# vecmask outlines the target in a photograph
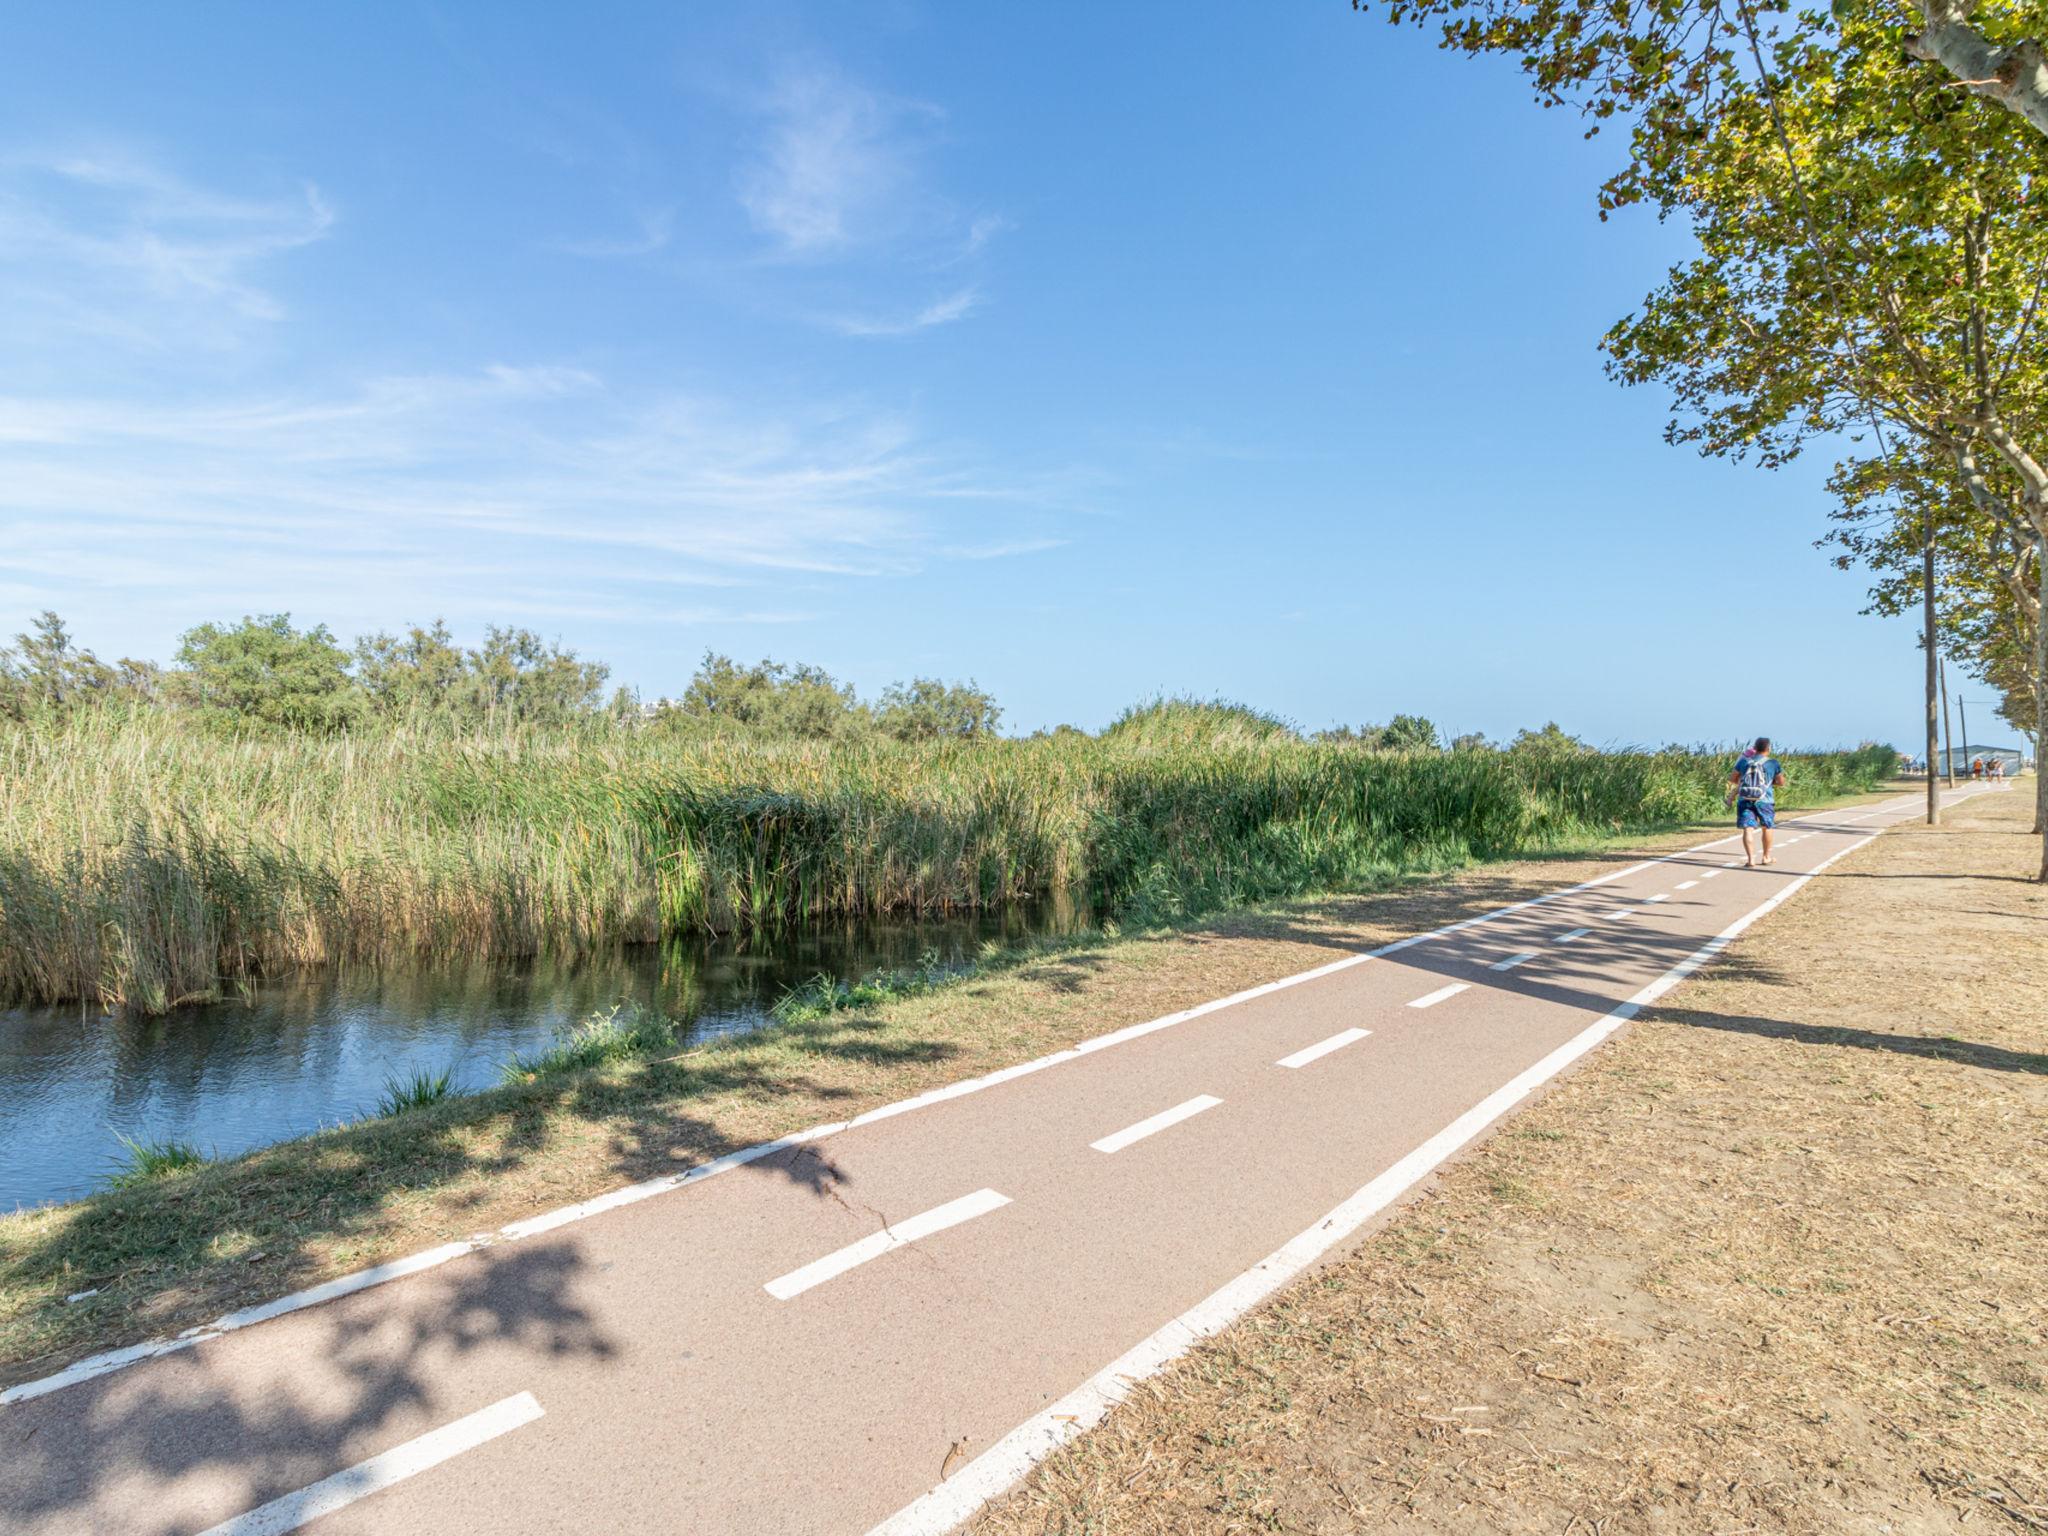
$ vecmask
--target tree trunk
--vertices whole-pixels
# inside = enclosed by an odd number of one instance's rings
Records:
[[[2034,657],[2036,705],[2035,734],[2035,834],[2042,838],[2040,880],[2048,884],[2048,522],[2038,522],[2036,534],[2037,577],[2042,597],[2037,613],[2034,638]]]
[[[1994,44],[1968,22],[1968,4],[1961,0],[1919,0],[1926,28],[1902,38],[1905,51],[1913,58],[1941,65],[1967,90],[1996,102],[2022,117],[2043,134],[2048,134],[2048,60],[2038,42],[2028,40],[2003,47]]]
[[[1925,659],[1925,765],[1927,777],[1927,821],[1929,825],[1939,824],[1940,816],[1940,790],[1933,763],[1940,747],[1937,708],[1937,648],[1935,598],[1935,560],[1932,533],[1932,510],[1927,513],[1928,535],[1923,548],[1924,641]]]

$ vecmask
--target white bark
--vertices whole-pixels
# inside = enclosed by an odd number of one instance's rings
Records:
[[[1912,57],[1941,65],[1967,89],[1997,103],[2027,120],[2038,131],[2048,136],[2048,58],[2039,42],[2030,39],[2005,48],[1993,44],[1969,22],[1967,0],[1918,0],[1926,25],[1922,31],[1905,36],[1904,47]]]

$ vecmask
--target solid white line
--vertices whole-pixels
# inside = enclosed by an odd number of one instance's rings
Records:
[[[1589,927],[1579,927],[1567,931],[1556,936],[1551,943],[1565,943],[1572,942],[1586,935],[1592,931]]]
[[[1141,1381],[1155,1375],[1196,1344],[1222,1330],[1371,1220],[1522,1100],[1580,1058],[1716,954],[1755,921],[1779,905],[1828,864],[1875,839],[1874,831],[1780,890],[1642,990],[1465,1112],[1290,1242],[1131,1349],[1062,1398],[1021,1423],[964,1468],[870,1530],[867,1536],[943,1536],[1033,1469],[1039,1462],[1095,1425]]]
[[[1467,989],[1469,984],[1458,983],[1448,985],[1426,995],[1410,1001],[1406,1006],[1419,1009],[1431,1007]]]
[[[821,1124],[741,1149],[680,1172],[666,1174],[505,1225],[497,1229],[368,1268],[193,1327],[173,1337],[153,1339],[87,1357],[54,1374],[0,1390],[0,1407],[25,1401],[167,1354],[177,1352],[242,1328],[388,1282],[506,1242],[517,1241],[650,1198],[840,1132],[978,1092],[1281,990],[1301,985],[1407,948],[1513,915],[1736,840],[1732,834],[1683,848],[1550,892],[1161,1017],[1076,1043],[1073,1047],[881,1106],[844,1121]]]
[[[1112,1154],[1222,1103],[1221,1099],[1208,1095],[1200,1095],[1090,1144],[1093,1149],[1106,1154]]]
[[[1525,951],[1507,957],[1492,964],[1489,969],[1497,972],[1512,970],[1539,956],[1540,951]]]
[[[1369,1036],[1371,1032],[1363,1028],[1350,1028],[1322,1041],[1304,1048],[1278,1060],[1276,1065],[1283,1068],[1298,1069],[1328,1054]]]
[[[983,1189],[896,1224],[763,1285],[771,1296],[786,1301],[836,1276],[906,1244],[993,1211],[1011,1202],[1008,1197],[989,1189]]]
[[[1681,882],[1675,888],[1676,891],[1683,891],[1693,888],[1700,883],[1697,879]]]
[[[541,1417],[544,1412],[530,1392],[521,1392],[301,1489],[210,1528],[201,1536],[279,1536],[448,1460]]]

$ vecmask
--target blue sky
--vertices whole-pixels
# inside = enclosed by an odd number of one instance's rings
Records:
[[[1018,727],[1100,723],[1158,691],[1244,698],[1312,727],[1420,710],[1450,729],[1501,734],[1551,718],[1600,742],[1725,740],[1761,731],[1809,743],[1912,736],[1918,661],[1907,626],[1858,616],[1862,587],[1810,546],[1827,526],[1821,462],[1773,476],[1663,446],[1664,400],[1605,380],[1594,344],[1683,248],[1647,214],[1598,222],[1592,191],[1616,150],[1530,102],[1512,69],[1454,58],[1331,0],[1311,4],[934,4],[41,7],[13,16],[0,83],[0,630],[55,606],[100,653],[166,656],[193,622],[282,609],[346,635],[443,616],[466,639],[501,621],[559,636],[650,696],[680,690],[704,650],[817,662],[868,691],[915,673],[979,679]]]

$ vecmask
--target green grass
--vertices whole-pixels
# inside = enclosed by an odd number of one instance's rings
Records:
[[[108,1180],[109,1187],[118,1189],[133,1188],[205,1165],[212,1160],[191,1144],[172,1140],[139,1141],[121,1135],[125,1153]]]
[[[968,968],[941,965],[936,952],[927,952],[915,966],[878,971],[855,982],[846,982],[822,973],[785,993],[772,1007],[772,1015],[781,1022],[805,1022],[821,1019],[836,1012],[874,1007],[901,998],[917,995],[980,970],[979,966]]]
[[[633,1057],[651,1054],[673,1047],[677,1038],[673,1022],[646,1009],[614,1007],[557,1032],[554,1041],[544,1050],[529,1056],[515,1055],[503,1064],[500,1077],[508,1084],[524,1083],[564,1076]]]
[[[979,909],[1065,888],[1118,921],[1144,926],[1310,891],[1363,888],[1395,876],[1717,816],[1729,754],[1382,753],[1300,740],[1281,723],[1240,707],[1165,701],[1132,712],[1103,736],[910,745],[687,736],[596,721],[485,738],[395,728],[361,738],[280,735],[225,741],[160,712],[85,712],[66,721],[0,727],[0,1004],[78,999],[157,1012],[303,966],[544,954],[569,957],[625,942],[844,914],[927,914]],[[1895,759],[1876,750],[1788,758],[1788,808],[1874,785]]]
[[[445,1069],[438,1073],[430,1073],[423,1068],[405,1078],[395,1077],[387,1078],[376,1114],[380,1117],[392,1117],[439,1103],[452,1094],[452,1069]]]

